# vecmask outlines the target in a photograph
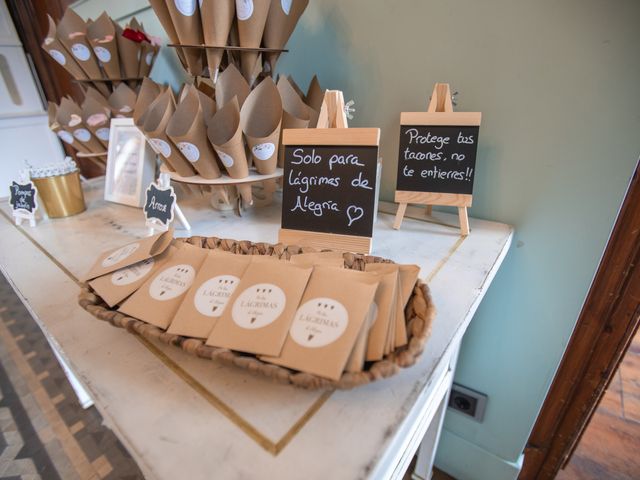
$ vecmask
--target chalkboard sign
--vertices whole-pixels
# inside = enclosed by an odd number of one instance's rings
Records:
[[[169,225],[173,220],[174,216],[174,210],[176,203],[176,196],[174,192],[173,187],[169,186],[163,189],[159,188],[155,183],[151,183],[146,192],[146,201],[143,209],[147,226],[156,228],[159,226],[164,230],[168,229]]]
[[[479,126],[439,126],[401,125],[398,163],[397,190],[419,192],[428,192],[462,194],[472,194],[474,177],[477,146],[479,130]]]
[[[10,204],[14,212],[18,212],[24,214],[34,214],[37,208],[37,190],[32,182],[28,182],[25,184],[21,184],[13,181],[10,187]]]
[[[379,129],[344,129],[285,130],[283,140],[285,145],[281,241],[328,248],[365,251],[370,251],[377,192],[378,151]]]

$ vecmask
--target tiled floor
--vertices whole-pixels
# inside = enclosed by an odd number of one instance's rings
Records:
[[[111,431],[102,425],[102,418],[94,407],[83,410],[40,329],[4,279],[0,274],[0,479],[52,479],[96,479],[100,478],[130,480],[143,478],[138,467]]]
[[[638,452],[640,445],[640,331],[636,336],[610,386],[592,419],[567,467],[556,478],[560,480],[598,480],[602,479],[635,480],[640,479],[640,456]]]

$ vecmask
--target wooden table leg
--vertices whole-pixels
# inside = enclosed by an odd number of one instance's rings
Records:
[[[400,203],[397,211],[393,227],[394,229],[398,230],[400,227],[407,208],[407,203]]]

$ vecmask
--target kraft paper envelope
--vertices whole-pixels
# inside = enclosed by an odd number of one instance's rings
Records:
[[[215,153],[207,138],[205,123],[196,88],[190,87],[177,107],[166,129],[166,134],[183,155],[203,178],[211,179],[220,178],[220,170],[217,164]]]
[[[240,47],[255,48],[260,47],[270,6],[271,0],[236,0],[236,13]],[[243,51],[241,54],[241,66],[242,74],[251,86],[254,81],[253,75],[259,56],[259,52]]]
[[[316,75],[314,75],[309,86],[306,97],[306,104],[310,107],[311,117],[309,124],[309,128],[316,128],[319,114],[325,95],[325,90],[321,88],[320,84]]]
[[[114,117],[119,118],[124,117],[129,118],[133,116],[133,111],[136,101],[136,93],[125,83],[120,83],[109,97],[109,103],[114,116]]]
[[[117,248],[102,252],[84,277],[84,282],[106,274],[111,273],[117,270],[134,264],[160,254],[166,250],[173,240],[173,230],[171,227],[169,230],[152,236],[137,240]]]
[[[141,118],[151,104],[161,93],[160,85],[146,76],[142,81],[134,107],[132,117],[136,126],[142,125]]]
[[[149,2],[171,43],[175,44],[179,44],[180,42],[165,0],[149,0]],[[176,47],[175,51],[184,68],[187,68],[183,50]]]
[[[84,123],[91,132],[103,146],[105,151],[108,145],[110,129],[110,121],[111,111],[103,106],[103,105],[93,98],[86,96],[82,106],[82,118]]]
[[[209,250],[205,259],[191,288],[187,293],[174,318],[167,332],[179,335],[207,339],[217,321],[224,312],[231,297],[251,261],[251,256],[235,254],[213,250]]]
[[[402,312],[402,318],[400,322],[397,318],[396,321],[395,347],[404,346],[408,341],[407,337],[405,312],[406,306],[412,294],[420,269],[417,265],[400,265],[399,270],[400,292],[400,296]]]
[[[397,265],[380,263],[368,263],[365,267],[365,271],[377,272],[380,276],[380,283],[374,299],[377,313],[369,333],[366,352],[366,361],[372,361],[381,360],[384,355],[391,324],[396,321],[396,315],[398,302],[399,274],[399,269]]]
[[[240,114],[236,97],[235,97],[215,114],[209,123],[207,131],[208,138],[225,168],[232,178],[243,178],[247,177],[249,173],[240,123]]]
[[[112,20],[104,11],[98,18],[87,27],[87,35],[94,52],[106,74],[107,78],[121,78],[120,63],[116,33]]]
[[[310,0],[272,0],[264,32],[264,46],[268,48],[283,49],[294,30],[296,25],[308,4]],[[266,60],[266,71],[271,72],[275,71],[275,66],[280,54],[276,52],[268,52],[265,54]]]
[[[184,177],[189,177],[195,175],[195,170],[190,163],[173,144],[166,134],[166,128],[175,111],[173,92],[169,88],[156,98],[149,107],[147,113],[144,115],[145,121],[141,128],[153,149],[160,154],[167,164],[180,175]]]
[[[67,51],[65,46],[60,41],[57,37],[57,29],[54,21],[51,16],[47,15],[49,26],[48,32],[41,46],[50,56],[68,72],[72,75],[73,78],[79,80],[88,78],[86,74],[72,55]]]
[[[285,76],[280,76],[277,86],[279,92],[282,100],[283,112],[281,132],[286,129],[292,129],[307,128],[310,121],[310,109],[301,98]],[[278,166],[282,167],[284,164],[284,147],[280,137],[280,145],[278,159]]]
[[[111,307],[120,303],[137,290],[144,283],[146,279],[157,271],[173,253],[177,249],[170,245],[165,251],[158,255],[99,277],[89,282],[92,289]]]
[[[82,111],[79,106],[67,98],[63,97],[57,112],[57,119],[61,125],[65,127],[71,133],[78,143],[82,145],[91,153],[99,153],[104,151],[104,147],[85,125],[82,119]]]
[[[133,317],[164,329],[168,327],[183,300],[186,293],[192,285],[198,271],[206,256],[206,250],[195,246],[183,243],[179,245],[158,271],[149,277],[138,290],[122,303],[118,310]]]
[[[282,116],[282,103],[278,89],[271,78],[267,77],[250,93],[241,109],[241,124],[254,160],[254,164],[260,174],[270,174],[274,172],[277,166],[278,149]]]
[[[328,266],[340,268],[344,267],[344,257],[341,252],[330,251],[326,252],[311,252],[292,255],[289,261],[294,264],[308,265],[313,266]]]
[[[312,271],[312,267],[295,266],[285,262],[253,258],[221,317],[216,323],[206,343],[215,346],[250,353],[276,356],[280,354],[298,303],[302,296]]]
[[[178,36],[180,44],[192,44],[199,45],[203,43],[202,27],[198,7],[198,0],[171,0],[166,2],[173,24]],[[186,60],[188,72],[193,76],[201,76],[203,71],[202,50],[191,48],[184,48],[183,53]]]
[[[215,96],[218,110],[222,108],[234,97],[237,97],[239,107],[242,108],[244,103],[250,92],[250,87],[242,75],[235,66],[231,64],[220,74],[216,87]]]
[[[360,372],[363,370],[366,358],[367,344],[371,328],[375,320],[377,313],[377,308],[375,302],[371,304],[362,327],[361,328],[353,348],[349,356],[344,371],[352,373]]]
[[[204,41],[205,45],[225,46],[227,41],[235,13],[235,0],[202,0],[200,4],[200,10]],[[220,49],[206,49],[206,54],[210,77],[216,84],[224,50]]]
[[[334,380],[339,380],[365,321],[375,294],[379,280],[376,274],[352,270],[327,267],[316,267],[313,272],[296,312],[281,354],[276,357],[260,357],[262,360]]]

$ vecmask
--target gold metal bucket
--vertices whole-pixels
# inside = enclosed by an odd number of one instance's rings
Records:
[[[86,208],[83,192],[80,181],[79,171],[70,173],[42,178],[34,178],[32,179],[38,190],[38,194],[41,201],[49,218],[57,218],[71,216],[83,212]]]

